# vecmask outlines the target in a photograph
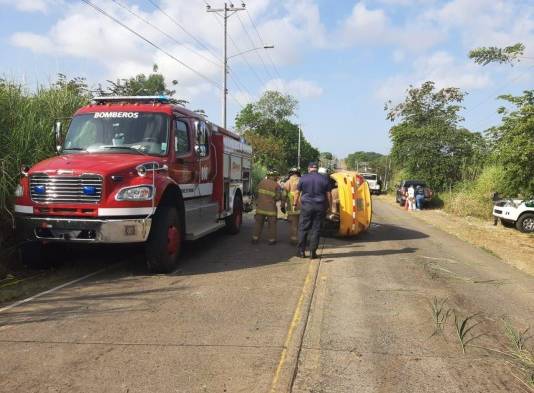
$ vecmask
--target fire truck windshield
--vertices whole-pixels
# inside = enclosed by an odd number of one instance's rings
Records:
[[[139,154],[163,156],[167,153],[170,123],[169,116],[161,113],[127,112],[98,112],[94,113],[78,115],[72,119],[64,143],[64,151],[71,153],[78,152],[100,153],[105,152]]]

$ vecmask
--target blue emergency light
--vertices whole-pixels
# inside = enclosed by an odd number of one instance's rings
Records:
[[[44,194],[46,193],[46,189],[45,185],[37,185],[33,187],[34,192],[37,194]]]
[[[96,195],[96,187],[94,186],[83,186],[83,191],[84,195],[92,196]]]

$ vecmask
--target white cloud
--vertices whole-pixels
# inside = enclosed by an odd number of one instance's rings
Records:
[[[338,38],[334,40],[343,46],[364,45],[389,45],[396,46],[406,51],[417,52],[421,52],[426,50],[445,40],[445,36],[443,32],[424,19],[416,18],[410,18],[403,24],[395,23],[391,20],[383,9],[369,9],[363,1],[359,1],[355,5],[350,16],[343,21],[341,28],[336,34]]]
[[[492,1],[482,0],[451,0],[440,8],[432,9],[423,13],[423,17],[433,23],[437,23],[447,30],[457,32],[466,51],[479,46],[507,46],[519,42],[524,42],[530,54],[534,54],[534,46],[528,44],[534,42],[534,12],[532,6],[528,6],[528,2],[514,2],[506,0],[496,0]]]
[[[30,49],[36,53],[52,53],[55,51],[53,45],[51,41],[48,37],[32,33],[19,32],[21,33],[16,33],[11,36],[11,43],[16,46]]]
[[[273,79],[268,81],[262,90],[276,90],[285,93],[290,94],[300,99],[316,98],[322,95],[323,89],[315,83],[316,82],[301,79],[287,80],[277,79]]]
[[[150,71],[154,62],[160,66],[160,70],[168,80],[179,80],[178,91],[193,95],[216,91],[219,85],[222,64],[220,59],[222,27],[219,17],[206,11],[204,6],[192,6],[188,0],[165,0],[159,3],[161,8],[175,20],[173,21],[155,9],[146,10],[130,4],[131,10],[164,32],[180,32],[171,39],[127,11],[110,2],[100,5],[105,11],[188,65],[197,72],[191,71],[149,45],[118,24],[86,5],[66,2],[63,16],[44,35],[20,31],[9,37],[12,45],[29,49],[36,53],[57,56],[82,58],[100,65],[108,71],[104,79],[113,79]],[[310,49],[309,41],[314,42],[316,46],[322,45],[325,35],[317,5],[311,0],[291,0],[282,6],[269,0],[257,0],[249,10],[265,42],[260,41],[246,13],[240,13],[241,22],[234,17],[229,25],[230,36],[229,55],[257,46],[274,43],[276,48],[268,54],[277,66],[297,62],[304,52]],[[230,59],[232,68],[244,67],[246,61],[262,73],[263,69],[258,67],[262,62],[256,51]],[[271,68],[269,57],[262,52],[263,61]],[[184,27],[191,35],[186,34],[175,22]],[[251,41],[243,28],[243,24],[251,37]]]
[[[368,44],[387,40],[388,30],[390,22],[384,11],[379,9],[375,10],[369,10],[363,2],[357,2],[353,8],[350,16],[344,21],[342,29],[342,39],[347,44],[367,43]]]
[[[410,73],[394,75],[386,79],[379,87],[375,93],[375,97],[382,101],[390,100],[395,101],[402,99],[409,85],[418,86],[424,82],[429,80],[435,82],[437,88],[452,87],[457,87],[463,90],[470,91],[481,89],[489,86],[491,81],[489,71],[485,70],[480,67],[469,62],[459,62],[449,53],[442,51],[438,51],[428,56],[423,56],[416,59],[413,64],[413,69]]]
[[[241,91],[237,91],[232,93],[236,100],[243,106],[244,106],[255,101],[255,98],[248,93],[249,92]]]
[[[0,0],[0,5],[5,5],[13,7],[19,11],[30,12],[46,12],[51,1],[49,0]]]

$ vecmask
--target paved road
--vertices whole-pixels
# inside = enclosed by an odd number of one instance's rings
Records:
[[[500,262],[494,257],[418,220],[411,214],[377,200],[372,231],[356,240],[326,239],[320,263],[293,257],[294,249],[283,242],[274,248],[265,244],[253,245],[248,242],[251,220],[247,220],[243,233],[235,237],[218,233],[189,247],[179,271],[167,276],[147,276],[135,251],[128,252],[125,264],[0,314],[0,392],[287,392],[458,392],[500,392],[521,391],[511,366],[493,352],[478,347],[505,350],[501,319],[505,317],[518,327],[534,326],[534,279]],[[449,319],[443,335],[435,335],[429,303],[434,297],[444,300],[461,317],[477,313],[480,324],[472,332],[484,334],[463,355]]]

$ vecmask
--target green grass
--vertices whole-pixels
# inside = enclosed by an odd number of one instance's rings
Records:
[[[21,165],[30,165],[55,154],[55,139],[52,131],[54,120],[72,116],[76,109],[88,102],[89,96],[83,80],[77,80],[67,81],[64,76],[60,76],[57,82],[48,86],[41,86],[35,91],[30,91],[18,83],[0,79],[0,245],[3,251],[10,243],[13,214],[12,210],[14,200],[13,196],[20,174]],[[0,255],[0,265],[5,256]]]
[[[474,321],[478,314],[474,314],[466,317],[459,317],[457,313],[453,311],[454,317],[454,325],[455,331],[463,353],[465,354],[467,346],[472,342],[478,338],[484,335],[484,334],[473,335],[472,332],[482,321]]]
[[[505,320],[504,323],[504,333],[508,340],[508,356],[511,358],[510,362],[514,369],[518,371],[520,375],[513,375],[532,391],[534,391],[534,352],[526,346],[527,344],[532,337],[529,333],[530,328],[520,330],[514,327],[509,321]]]
[[[492,197],[493,192],[499,192],[504,183],[503,177],[504,173],[502,168],[498,166],[489,166],[484,169],[479,177],[473,182],[464,182],[459,184],[450,192],[443,192],[440,195],[443,200],[445,211],[462,217],[469,216],[477,217],[485,219],[491,218],[493,206]]]

